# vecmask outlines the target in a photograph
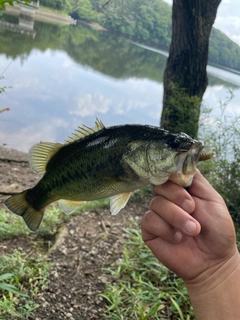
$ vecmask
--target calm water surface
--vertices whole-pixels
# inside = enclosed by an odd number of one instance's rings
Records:
[[[129,123],[159,125],[162,105],[163,86],[162,78],[166,61],[166,54],[161,51],[138,45],[126,39],[103,32],[98,32],[79,26],[58,26],[53,24],[34,21],[35,37],[27,34],[10,31],[0,26],[0,75],[4,73],[4,79],[0,80],[0,86],[8,87],[5,94],[0,95],[0,109],[8,106],[12,110],[0,114],[0,145],[5,145],[26,152],[35,142],[44,141],[63,142],[77,126],[84,124],[92,127],[97,116],[107,126]],[[212,107],[219,107],[219,100],[224,100],[229,96],[228,89],[234,90],[234,96],[227,109],[228,114],[239,113],[240,89],[240,75],[208,66],[209,84],[204,97],[205,102]],[[18,24],[18,17],[1,16],[0,19],[9,21],[13,24]]]

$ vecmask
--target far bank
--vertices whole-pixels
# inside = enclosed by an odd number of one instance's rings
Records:
[[[75,20],[70,16],[62,12],[58,12],[58,11],[47,8],[41,6],[37,7],[32,7],[25,5],[14,4],[14,6],[6,5],[6,12],[14,15],[25,14],[31,16],[31,17],[36,20],[49,22],[48,21],[55,23],[64,24],[68,25],[75,24]]]

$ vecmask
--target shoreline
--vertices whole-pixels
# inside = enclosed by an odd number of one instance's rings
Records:
[[[54,12],[55,11],[50,11],[40,6],[34,12],[30,14],[28,13],[34,20],[46,21],[47,22],[49,21],[67,25],[71,25],[76,23],[74,19],[70,16],[66,14]],[[25,14],[25,13],[18,4],[14,4],[14,6],[11,6],[7,4],[5,12],[7,13],[19,15],[17,14]]]

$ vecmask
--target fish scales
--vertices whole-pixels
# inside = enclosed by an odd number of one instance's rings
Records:
[[[174,134],[158,127],[138,125],[124,125],[105,128],[101,121],[96,120],[95,128],[79,127],[64,144],[40,143],[32,147],[29,152],[30,167],[37,172],[45,172],[42,178],[33,188],[24,191],[7,199],[5,204],[8,209],[16,214],[21,215],[30,229],[35,231],[41,222],[45,207],[58,199],[61,207],[66,213],[70,213],[78,208],[82,202],[110,197],[111,213],[115,214],[125,206],[132,191],[149,184],[163,184],[168,178],[181,185],[189,185],[194,174],[203,146],[202,142],[195,140],[183,133]],[[203,155],[203,160],[208,157]]]
[[[76,201],[76,195],[73,195],[72,189],[76,187],[79,193],[77,197],[78,200],[94,200],[96,197],[96,193],[103,197],[112,195],[122,182],[124,188],[126,184],[132,191],[131,182],[127,180],[133,176],[128,177],[120,163],[122,157],[123,151],[128,143],[140,139],[142,133],[141,126],[129,126],[129,131],[122,127],[109,128],[68,145],[64,146],[52,157],[47,166],[45,175],[36,186],[31,189],[27,200],[31,203],[35,203],[35,208],[38,209],[56,200],[55,193],[57,197],[70,199],[73,197]],[[110,183],[113,178],[119,178],[118,184],[115,188]],[[150,136],[143,130],[147,139]],[[101,190],[101,186],[104,186],[104,191]],[[110,188],[105,188],[107,183]],[[104,172],[101,174],[98,172]]]

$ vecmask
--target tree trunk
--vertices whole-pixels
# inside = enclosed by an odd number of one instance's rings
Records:
[[[170,47],[169,55],[164,75],[164,86],[163,109],[161,119],[161,126],[173,132],[183,131],[194,137],[197,136],[201,101],[207,86],[207,74],[206,69],[208,58],[209,39],[212,26],[215,20],[217,10],[221,0],[173,0],[172,15],[172,39]]]

